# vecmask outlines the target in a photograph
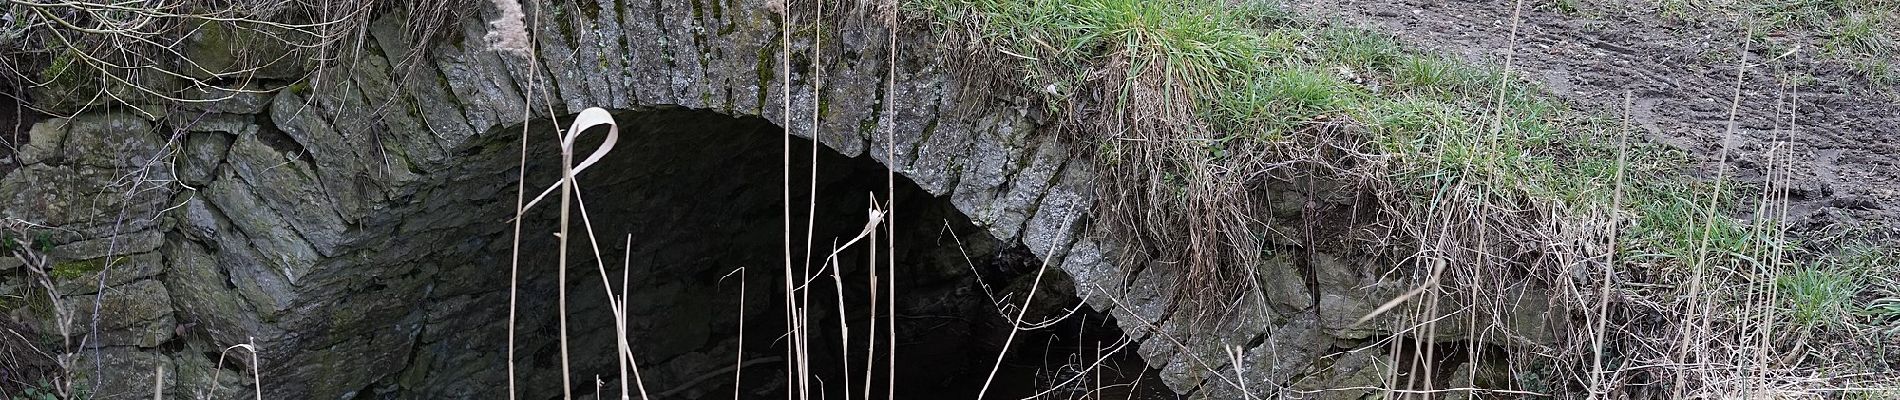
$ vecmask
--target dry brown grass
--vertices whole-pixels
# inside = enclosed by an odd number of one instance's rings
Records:
[[[0,67],[34,97],[27,105],[42,113],[63,116],[101,104],[173,104],[221,101],[238,93],[275,91],[309,78],[309,74],[352,59],[362,52],[371,20],[399,12],[411,42],[427,43],[447,33],[451,22],[467,16],[473,0],[392,1],[388,0],[246,1],[162,0],[131,5],[90,1],[14,1],[3,6],[14,28],[0,33]],[[392,62],[405,67],[416,66],[425,52],[415,52]]]

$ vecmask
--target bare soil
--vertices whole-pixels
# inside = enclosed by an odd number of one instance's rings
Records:
[[[1727,162],[1731,177],[1759,185],[1771,165],[1792,168],[1790,217],[1797,232],[1866,228],[1875,236],[1892,237],[1900,230],[1900,109],[1894,87],[1878,85],[1819,52],[1821,39],[1811,32],[1768,32],[1766,43],[1756,42],[1747,58],[1736,128]],[[1549,91],[1581,109],[1603,116],[1620,116],[1625,90],[1634,93],[1632,122],[1649,141],[1680,147],[1701,162],[1700,172],[1713,178],[1737,84],[1737,61],[1746,33],[1731,23],[1682,21],[1665,18],[1638,5],[1588,5],[1596,9],[1564,12],[1524,2],[1512,72],[1544,85]],[[1509,48],[1515,2],[1508,0],[1293,0],[1290,8],[1393,35],[1411,47],[1459,56],[1469,61],[1502,65]],[[1790,83],[1800,81],[1792,131],[1787,129],[1790,112],[1776,100],[1790,91]],[[1792,143],[1793,155],[1771,163],[1768,153],[1779,142]]]

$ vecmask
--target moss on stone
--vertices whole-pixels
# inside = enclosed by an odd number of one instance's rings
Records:
[[[39,72],[39,80],[45,84],[38,89],[40,98],[47,106],[60,107],[75,106],[93,93],[98,92],[99,71],[83,60],[74,50],[69,49],[55,55],[44,69]]]
[[[278,57],[299,50],[293,43],[303,40],[301,32],[262,27],[235,28],[224,23],[208,22],[196,27],[192,36],[185,40],[181,51],[189,63],[178,66],[178,73],[200,79],[214,78],[241,71],[248,71],[256,77],[288,80],[301,76],[305,65],[300,57]]]
[[[565,7],[551,7],[552,13],[552,19],[563,38],[573,38],[577,37],[575,33],[575,28],[572,23],[570,17],[567,13]]]
[[[311,86],[307,81],[300,80],[287,87],[290,92],[301,96],[310,94]]]
[[[122,264],[129,261],[129,257],[121,256],[113,259],[101,258],[54,263],[49,272],[52,278],[56,280],[67,280],[80,278],[97,273],[110,264]]]
[[[774,64],[777,60],[772,48],[783,44],[775,35],[772,41],[760,47],[755,68],[757,75],[757,111],[762,113],[767,103],[767,98],[769,91],[768,87],[776,75]]]
[[[600,19],[600,14],[602,10],[599,4],[594,2],[578,2],[578,7],[582,14],[586,16],[589,21],[596,21]]]
[[[11,306],[15,308],[23,308],[27,310],[27,314],[35,317],[41,321],[56,321],[55,309],[52,298],[46,291],[40,291],[36,293],[29,292],[19,299],[19,304]]]
[[[41,79],[55,86],[62,86],[74,83],[78,79],[70,73],[77,72],[76,67],[81,66],[78,57],[71,49],[55,56],[46,68],[42,70],[40,75]]]

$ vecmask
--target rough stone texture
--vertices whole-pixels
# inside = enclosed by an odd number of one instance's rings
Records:
[[[62,145],[70,124],[64,119],[53,119],[33,126],[28,133],[29,141],[22,146],[17,154],[20,165],[38,164],[60,157],[63,150]]]
[[[108,288],[106,293],[94,296],[69,296],[64,299],[66,308],[73,311],[77,321],[91,321],[96,307],[99,323],[100,336],[89,342],[88,346],[135,346],[143,348],[155,347],[169,340],[175,332],[176,323],[173,319],[170,296],[163,285],[155,280],[145,279],[115,287]]]
[[[1314,261],[1317,288],[1289,256],[1270,257],[1258,270],[1261,285],[1227,315],[1189,319],[1174,315],[1179,270],[1162,262],[1123,271],[1111,245],[1086,222],[1094,197],[1092,166],[1020,104],[973,85],[945,59],[955,54],[924,29],[901,29],[896,80],[887,82],[885,28],[848,17],[826,21],[816,76],[812,75],[810,29],[794,35],[792,68],[781,65],[778,19],[762,0],[600,2],[597,15],[541,8],[540,47],[535,67],[485,48],[483,15],[459,21],[460,37],[424,44],[404,42],[397,14],[376,21],[358,58],[329,71],[305,93],[194,93],[210,101],[178,109],[155,123],[128,111],[103,110],[39,123],[20,153],[22,167],[0,178],[0,214],[53,228],[56,261],[107,260],[110,271],[82,271],[59,282],[64,303],[75,308],[103,298],[98,338],[105,376],[94,379],[101,393],[148,393],[151,365],[171,365],[170,397],[185,396],[210,381],[219,348],[253,342],[261,349],[266,398],[350,398],[392,394],[453,398],[494,397],[500,384],[496,332],[458,315],[500,307],[496,278],[508,260],[443,257],[503,250],[515,144],[526,97],[549,101],[558,115],[595,107],[642,112],[677,107],[782,123],[788,133],[822,143],[845,156],[868,155],[950,203],[1001,242],[1018,243],[1072,277],[1080,298],[1114,317],[1175,391],[1222,399],[1244,380],[1254,389],[1288,387],[1296,376],[1350,383],[1383,376],[1381,358],[1354,355],[1322,360],[1333,349],[1381,334],[1351,322],[1403,289],[1371,264],[1336,255]],[[724,363],[705,356],[734,344],[703,331],[715,322],[687,321],[674,325],[635,324],[635,335],[652,333],[655,362],[686,366]],[[695,287],[647,282],[632,308],[639,315],[704,309]],[[640,183],[669,171],[630,169],[589,171]],[[683,368],[657,369],[649,382],[664,387],[690,379]],[[674,146],[691,155],[692,140],[634,140],[625,146]],[[411,69],[389,62],[426,48],[431,55]],[[689,215],[652,215],[651,226],[687,223]],[[1324,376],[1301,371],[1321,360],[1334,367]],[[207,37],[192,46],[221,63]],[[221,374],[225,387],[249,381],[240,374]],[[786,122],[786,78],[794,111]],[[251,368],[246,360],[226,360],[227,368]],[[809,110],[824,105],[815,131]],[[544,357],[547,349],[529,349],[523,357]],[[1227,349],[1240,346],[1239,369]],[[895,125],[894,139],[874,127]],[[545,171],[529,185],[554,181]]]

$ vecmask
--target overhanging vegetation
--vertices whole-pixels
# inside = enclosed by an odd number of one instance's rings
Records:
[[[1585,392],[1608,387],[1604,368],[1677,364],[1635,372],[1651,379],[1714,393],[1746,391],[1771,382],[1804,381],[1816,386],[1859,385],[1864,380],[1786,371],[1796,366],[1841,371],[1879,367],[1841,351],[1819,358],[1792,357],[1815,349],[1781,342],[1792,335],[1862,348],[1881,345],[1875,333],[1895,316],[1850,312],[1893,296],[1892,283],[1824,279],[1842,274],[1893,274],[1892,263],[1846,262],[1847,254],[1889,254],[1889,248],[1855,245],[1854,239],[1787,237],[1785,173],[1742,188],[1723,171],[1696,176],[1696,157],[1637,138],[1618,119],[1573,110],[1502,69],[1404,50],[1393,39],[1350,27],[1308,22],[1268,3],[1238,6],[1216,1],[1152,2],[1129,0],[934,0],[912,5],[958,43],[971,43],[977,59],[1017,79],[1021,91],[1037,93],[1060,122],[1057,130],[1090,143],[1103,180],[1098,215],[1133,263],[1153,261],[1187,268],[1185,290],[1234,294],[1264,253],[1337,245],[1386,261],[1420,288],[1379,310],[1440,297],[1479,299],[1489,309],[1505,308],[1504,288],[1526,284],[1568,290],[1564,308],[1591,325],[1559,348],[1536,350],[1561,361],[1552,390]],[[1415,313],[1389,327],[1402,336],[1409,324],[1435,320],[1434,310],[1405,307]],[[1274,190],[1301,193],[1306,204],[1273,205]],[[1711,374],[1709,365],[1734,358],[1744,367]],[[1784,352],[1795,362],[1741,356]],[[1812,314],[1847,323],[1819,329]],[[1298,209],[1290,219],[1267,210]],[[1200,300],[1225,305],[1230,296]]]

